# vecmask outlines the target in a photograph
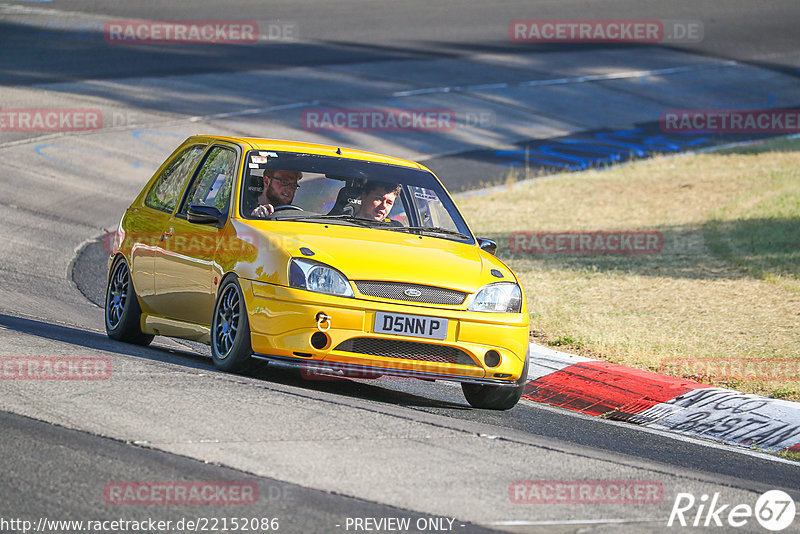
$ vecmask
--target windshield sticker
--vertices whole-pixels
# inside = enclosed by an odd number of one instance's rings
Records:
[[[274,152],[266,152],[263,151],[259,152],[260,155],[266,157],[270,157],[277,158],[278,156],[278,154]]]
[[[434,201],[438,201],[438,198],[434,192],[428,190],[414,189],[414,196],[419,199],[423,200]]]
[[[258,169],[261,167],[257,164],[255,163],[253,163],[248,164],[248,165],[250,169]]]
[[[266,164],[268,160],[269,159],[265,156],[261,155],[252,155],[251,158],[251,162],[253,163],[262,164]]]

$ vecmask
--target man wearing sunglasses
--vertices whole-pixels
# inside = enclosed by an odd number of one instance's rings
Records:
[[[302,177],[302,173],[298,171],[280,170],[267,169],[264,174],[264,186],[263,191],[258,198],[258,206],[252,210],[251,216],[256,217],[265,217],[273,213],[275,206],[291,204],[294,198],[296,190],[300,187],[298,182]]]

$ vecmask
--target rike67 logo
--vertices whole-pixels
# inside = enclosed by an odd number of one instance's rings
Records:
[[[793,522],[796,514],[796,505],[791,496],[780,490],[770,490],[759,496],[754,505],[742,503],[737,504],[726,502],[717,491],[711,496],[703,493],[698,500],[692,493],[678,493],[666,526],[697,527],[716,527],[739,528],[749,524],[754,517],[760,526],[774,533],[788,528]]]

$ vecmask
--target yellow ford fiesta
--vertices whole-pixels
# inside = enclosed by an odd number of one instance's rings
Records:
[[[475,238],[442,184],[427,168],[414,162],[338,147],[265,139],[191,136],[168,158],[122,216],[110,256],[105,312],[105,328],[112,339],[141,344],[149,343],[155,334],[209,342],[215,366],[226,371],[239,371],[253,358],[348,374],[389,375],[461,382],[467,402],[478,408],[509,409],[519,401],[527,377],[528,319],[522,289],[514,273],[492,254],[497,245],[488,240]]]

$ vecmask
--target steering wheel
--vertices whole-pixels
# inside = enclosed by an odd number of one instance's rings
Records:
[[[274,208],[274,212],[289,210],[305,211],[301,207],[291,204],[287,204],[285,205],[275,206]]]

